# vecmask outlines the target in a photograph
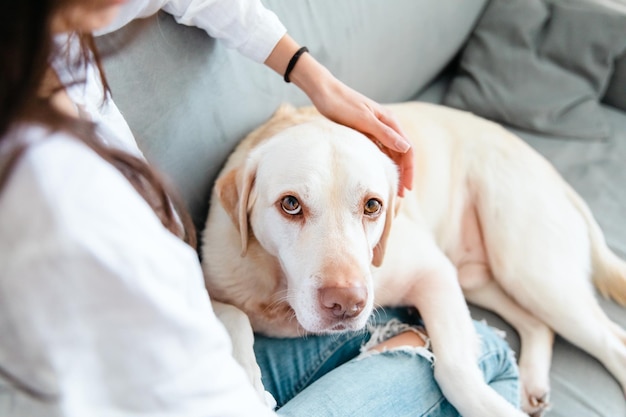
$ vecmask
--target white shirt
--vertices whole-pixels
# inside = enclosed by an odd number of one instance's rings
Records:
[[[231,356],[228,335],[212,311],[196,252],[166,230],[155,214],[122,175],[83,144],[64,133],[51,134],[43,127],[30,125],[9,132],[33,144],[16,165],[0,197],[0,416],[75,416],[254,416],[275,415],[260,400]],[[269,14],[254,0],[157,1],[137,0],[128,2],[117,24],[124,23],[134,17],[151,13],[162,7],[175,14],[181,23],[198,24],[254,59],[262,60],[284,33],[279,23],[271,36],[256,40],[257,27],[252,24],[252,34],[245,30],[250,21],[260,24]],[[85,84],[71,87],[68,92],[83,115],[99,124],[99,136],[112,146],[120,146],[139,153],[129,128],[112,101],[101,107],[101,88],[93,71],[89,69]],[[210,18],[213,12],[234,18],[235,26],[222,27],[223,20]],[[63,81],[74,77],[55,64]],[[257,41],[265,45],[256,50]]]
[[[161,9],[173,15],[178,22],[185,25],[196,26],[205,30],[211,36],[223,40],[230,48],[235,48],[244,55],[258,62],[264,62],[278,41],[287,31],[274,13],[264,8],[259,0],[131,0],[122,6],[122,11],[114,22],[104,32],[117,29],[130,22],[133,18],[150,16]]]

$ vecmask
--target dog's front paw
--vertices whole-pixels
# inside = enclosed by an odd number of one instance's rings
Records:
[[[549,374],[553,335],[552,331],[542,323],[538,323],[532,327],[532,332],[522,333],[522,348],[519,363],[520,382],[522,389],[522,409],[533,417],[540,417],[549,409],[550,405],[549,399],[550,395],[550,381]]]
[[[230,336],[233,350],[232,354],[235,359],[243,369],[246,374],[249,381],[256,391],[261,400],[273,409],[275,408],[276,402],[272,395],[266,391],[263,385],[261,377],[261,371],[257,363],[253,348],[254,340],[254,334],[247,315],[236,307],[228,304],[212,301],[214,311],[217,317],[223,324]]]
[[[521,401],[522,409],[532,417],[540,417],[550,408],[549,398],[550,388],[548,366],[539,364],[540,361],[535,361],[529,364],[527,358],[523,357],[520,361],[519,369],[520,373],[521,394],[522,396]]]
[[[523,386],[522,391],[522,409],[532,417],[542,417],[545,412],[549,410],[550,406],[549,397],[549,389],[544,389],[528,390],[527,386]]]

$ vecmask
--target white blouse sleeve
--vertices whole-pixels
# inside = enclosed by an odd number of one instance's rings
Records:
[[[166,230],[152,211],[121,174],[83,145],[67,138],[52,138],[30,149],[15,169],[0,198],[0,363],[0,386],[13,391],[12,406],[30,416],[153,415],[168,417],[207,416],[238,417],[275,415],[259,399],[231,355],[231,345],[225,330],[212,311],[195,251]],[[21,384],[47,397],[43,402],[37,401],[17,387]],[[2,375],[12,375],[11,381],[2,383]]]
[[[205,30],[210,36],[223,40],[227,46],[237,49],[241,53],[257,62],[264,62],[280,39],[286,33],[286,29],[275,14],[263,6],[259,0],[129,0],[121,9],[117,19],[106,31],[112,31],[123,26],[135,18],[148,16],[155,13],[160,9],[172,14],[179,23],[198,27]]]

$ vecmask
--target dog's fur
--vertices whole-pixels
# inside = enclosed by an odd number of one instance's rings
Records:
[[[591,281],[606,296],[626,305],[626,264],[607,247],[602,233],[584,202],[547,162],[521,140],[498,125],[464,112],[424,103],[389,105],[414,146],[415,159],[414,188],[403,198],[396,197],[398,177],[396,166],[374,143],[356,131],[329,121],[312,109],[281,108],[271,120],[249,135],[230,157],[216,183],[203,239],[203,260],[207,286],[212,298],[237,306],[248,314],[254,330],[276,336],[297,336],[309,333],[328,333],[363,328],[374,306],[416,305],[422,316],[436,357],[435,376],[446,397],[464,417],[521,415],[486,384],[476,363],[479,347],[465,299],[495,312],[511,323],[520,334],[522,346],[519,362],[523,388],[522,404],[526,412],[540,414],[547,403],[553,330],[600,360],[622,385],[626,388],[626,332],[604,315],[594,296]]]

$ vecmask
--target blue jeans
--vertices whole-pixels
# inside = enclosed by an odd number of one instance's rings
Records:
[[[435,380],[432,363],[428,356],[411,350],[392,350],[360,357],[361,348],[370,338],[372,325],[364,331],[324,336],[309,336],[304,338],[278,339],[256,335],[255,351],[262,373],[264,385],[277,401],[279,415],[300,417],[351,416],[368,417],[402,416],[459,417],[458,413],[443,396]],[[518,372],[514,357],[506,342],[486,325],[475,321],[475,327],[482,340],[482,353],[479,359],[479,365],[488,384],[510,402],[519,407],[519,387]],[[370,321],[375,326],[380,326],[395,318],[405,323],[421,325],[421,320],[414,309],[406,308],[377,310]]]

